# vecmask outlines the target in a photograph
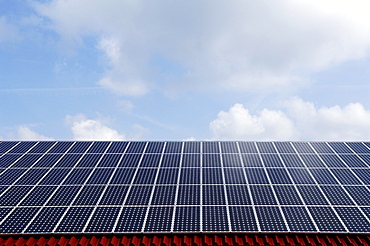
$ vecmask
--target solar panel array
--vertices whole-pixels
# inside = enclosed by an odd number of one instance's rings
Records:
[[[0,142],[0,234],[67,233],[75,233],[202,232],[311,232],[370,233],[370,143],[366,142]]]

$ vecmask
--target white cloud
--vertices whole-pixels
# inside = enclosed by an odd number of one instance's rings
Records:
[[[8,130],[6,135],[7,135],[6,139],[11,140],[34,141],[40,140],[45,141],[52,140],[54,139],[45,136],[33,130],[28,126],[21,125],[23,126],[18,126],[14,128]]]
[[[355,0],[351,1],[339,0],[295,1],[291,0],[267,1],[202,1],[168,1],[164,0],[148,1],[115,1],[83,0],[79,1],[67,0],[54,0],[47,3],[35,5],[39,13],[51,19],[52,28],[60,34],[64,43],[80,44],[85,36],[96,35],[100,38],[98,47],[108,59],[106,72],[98,83],[113,92],[122,95],[143,95],[153,88],[152,79],[163,89],[172,88],[174,83],[180,89],[197,87],[210,88],[230,87],[245,89],[278,88],[308,82],[307,74],[321,70],[340,62],[359,58],[368,55],[370,44],[370,16],[368,12],[370,4],[367,0]]]
[[[126,138],[115,130],[105,125],[107,124],[106,120],[102,118],[92,119],[87,119],[83,114],[79,114],[74,116],[68,115],[65,117],[67,124],[71,126],[71,130],[73,134],[73,138],[76,140],[123,140]]]
[[[19,35],[17,27],[13,25],[10,23],[9,22],[5,16],[0,16],[0,43],[10,41],[8,42],[14,41],[19,39]]]
[[[221,111],[216,119],[210,123],[210,128],[214,139],[231,139],[254,140],[370,140],[370,110],[365,109],[360,103],[352,103],[342,107],[337,106],[316,108],[313,103],[303,101],[301,98],[295,97],[285,103],[284,111],[264,109],[254,116],[241,104],[236,104],[230,108],[228,112]]]

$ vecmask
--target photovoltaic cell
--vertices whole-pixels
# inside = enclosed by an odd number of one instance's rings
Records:
[[[268,168],[270,169],[266,169],[269,176],[272,184],[290,184],[292,183],[288,175],[288,174],[285,169],[273,168]]]
[[[294,167],[305,167],[305,166],[301,160],[298,155],[294,154],[281,154],[282,161],[284,162],[285,166],[289,168]]]
[[[364,167],[368,168],[369,166],[359,158],[355,155],[347,154],[342,154],[340,155],[339,155],[347,165],[347,166],[352,167]]]
[[[325,169],[311,169],[309,170],[319,185],[320,184],[338,184],[338,183],[335,179],[333,175],[331,174],[329,170]]]
[[[56,142],[39,142],[36,146],[31,149],[28,153],[43,153],[47,152],[47,150],[51,148],[55,143]]]
[[[174,225],[174,231],[179,232],[200,231],[200,207],[196,207],[192,206],[194,207],[177,207],[176,209]]]
[[[100,201],[99,205],[123,205],[128,190],[128,186],[108,186]]]
[[[334,153],[332,149],[324,142],[311,142],[310,145],[314,148],[317,153]]]
[[[358,208],[354,207],[336,207],[335,209],[338,214],[344,222],[347,228],[350,232],[368,232],[370,225],[369,221],[368,221]]]
[[[359,206],[370,206],[370,193],[366,187],[364,186],[345,186],[344,188],[346,189],[349,194],[355,201]]]
[[[343,161],[338,157],[334,154],[323,154],[319,156],[321,157],[321,158],[329,168],[342,167],[347,167]]]
[[[20,142],[0,142],[0,155],[1,153],[5,153],[7,152],[12,148]]]
[[[354,204],[343,188],[340,186],[321,186],[321,188],[324,193],[332,205],[354,205]]]
[[[48,152],[49,153],[64,153],[75,143],[73,142],[57,142],[57,144],[52,147]]]
[[[180,184],[200,184],[200,169],[198,168],[183,168],[181,169],[180,180]]]
[[[145,226],[145,232],[167,232],[171,230],[171,224],[173,211],[173,207],[150,207],[149,210],[148,217]]]
[[[260,153],[276,153],[276,151],[272,142],[256,142],[258,148]]]
[[[220,151],[219,147],[218,142],[203,142],[202,147],[203,147],[202,152],[205,153],[220,153]]]
[[[244,167],[263,167],[260,157],[256,154],[242,154],[241,156],[243,161]]]
[[[155,177],[157,172],[157,169],[139,169],[137,172],[134,182],[134,184],[154,184]]]
[[[78,162],[81,159],[82,155],[83,154],[66,154],[61,158],[55,166],[56,167],[74,167]]]
[[[91,142],[76,142],[68,152],[69,153],[85,153],[87,149],[88,149],[91,144]]]
[[[47,154],[43,156],[33,167],[53,167],[59,160],[62,156],[62,154]]]
[[[236,142],[220,142],[221,148],[221,152],[224,153],[239,153],[238,147]]]
[[[353,150],[357,153],[370,154],[370,150],[369,146],[366,145],[362,143],[354,142],[347,142],[346,144]]]
[[[214,186],[208,185],[204,185],[202,186],[203,192],[203,204],[206,205],[225,205],[226,203],[224,192],[224,186],[218,185],[212,185]]]
[[[283,167],[283,164],[280,159],[278,155],[276,154],[261,154],[262,159],[265,167]]]
[[[298,153],[313,153],[311,154],[315,153],[311,146],[306,142],[292,142],[292,144]]]
[[[92,207],[70,207],[69,209],[61,221],[55,232],[82,232],[82,231],[90,216],[94,208]]]
[[[124,153],[125,150],[128,144],[127,142],[112,142],[112,143],[107,150],[106,153]]]
[[[97,207],[95,211],[91,218],[89,223],[85,231],[86,232],[111,232],[113,229],[115,222],[116,218],[118,215],[120,208],[116,207]]]
[[[340,142],[330,142],[328,143],[333,150],[337,153],[354,153],[344,144],[346,143]]]
[[[132,181],[135,171],[135,169],[125,168],[119,168],[121,169],[117,169],[110,183],[113,184],[130,184]]]
[[[35,216],[39,209],[38,207],[18,207],[10,214],[0,226],[0,233],[22,233],[22,232],[34,216]]]
[[[228,221],[226,207],[224,206],[206,206],[204,207],[203,208],[202,214],[203,224],[203,231],[211,231],[215,232],[228,231],[229,229],[228,225]]]
[[[317,155],[311,154],[300,154],[301,157],[305,165],[310,168],[320,167],[326,167],[325,165],[320,159]]]
[[[290,186],[284,185],[280,186],[276,185],[274,188],[276,194],[280,204],[283,205],[303,205],[303,204],[297,192],[294,187],[295,186]]]
[[[307,205],[328,205],[328,203],[325,198],[317,186],[297,186],[298,189],[303,199]]]
[[[320,231],[325,232],[344,232],[346,231],[344,227],[341,223],[339,219],[335,214],[332,208],[330,207],[308,207],[308,208]]]
[[[178,193],[179,191],[177,202],[178,205],[200,205],[200,192],[201,186],[197,185],[181,185],[180,184]]]
[[[163,156],[161,164],[161,167],[179,167],[180,165],[181,155],[179,154],[167,154]],[[199,161],[197,162],[194,162],[194,164],[191,161],[190,164],[193,164],[195,167],[198,162],[198,167],[199,165]],[[190,155],[184,155],[183,160],[183,165],[184,163],[185,157],[187,157]],[[198,156],[199,158],[199,155],[195,155]]]
[[[129,193],[126,203],[126,205],[148,205],[150,197],[153,187],[149,186],[132,186]]]
[[[110,179],[112,174],[113,174],[114,170],[113,168],[96,168],[91,175],[87,182],[87,184],[107,184]]]
[[[98,165],[98,167],[116,167],[118,164],[122,155],[120,154],[105,154],[100,161]]]
[[[37,144],[36,142],[20,142],[20,143],[10,150],[8,153],[24,153],[26,152],[31,148]]]
[[[148,143],[145,153],[162,153],[163,151],[164,146],[164,142],[148,142]]]
[[[62,183],[62,182],[70,171],[69,169],[51,169],[49,173],[46,174],[43,178],[39,184],[40,185],[58,185]]]
[[[156,183],[159,184],[176,184],[178,180],[178,177],[179,169],[173,168],[163,168],[159,170],[158,178]]]
[[[263,185],[258,185],[260,186],[255,185],[251,185],[253,186],[250,186],[251,192],[253,199],[255,205],[277,205],[277,201],[276,200],[271,186]]]
[[[10,185],[14,183],[17,179],[27,171],[27,169],[9,169],[7,170],[1,174],[0,179],[0,185]]]
[[[88,153],[104,153],[108,146],[109,146],[110,142],[94,142],[92,146],[89,148]]]
[[[156,186],[154,192],[154,193],[153,199],[151,203],[153,205],[174,205],[175,201],[176,186]]]
[[[143,153],[145,147],[147,143],[145,142],[131,142],[126,151],[126,153]]]
[[[200,151],[201,143],[199,142],[189,142],[185,141],[184,144],[184,149],[183,153],[200,153]]]
[[[240,152],[243,153],[258,153],[257,149],[254,143],[252,142],[239,142],[238,145],[239,143]]]
[[[249,184],[269,184],[269,183],[265,170],[261,168],[249,168],[245,170],[247,178]]]
[[[291,142],[275,142],[275,144],[276,148],[279,153],[296,153],[294,149],[290,143]]]
[[[228,198],[228,204],[231,205],[251,205],[251,199],[248,190],[248,186],[242,185],[231,185],[226,187]]]
[[[370,169],[353,169],[354,173],[358,176],[365,185],[370,185]]]
[[[41,157],[41,154],[25,154],[25,155],[12,165],[12,167],[21,167],[28,168],[34,165],[37,160]]]
[[[182,142],[167,142],[166,145],[164,153],[181,153],[182,149]]]
[[[235,206],[237,207],[230,207],[230,218],[231,222],[232,230],[238,232],[238,231],[242,232],[247,231],[258,231],[257,223],[255,219],[254,213],[252,207],[239,207]]]
[[[314,224],[308,214],[308,213],[304,207],[282,207],[283,212],[285,216],[287,223],[289,227],[290,231],[297,232],[305,232],[305,231],[309,232],[316,231],[315,225]]]
[[[118,221],[117,225],[115,229],[115,232],[141,232],[143,225],[147,208],[145,207],[123,207],[122,210],[121,215]]]
[[[204,184],[223,184],[222,173],[222,169],[220,168],[204,168],[202,174],[203,185]]]
[[[308,171],[309,170],[303,169],[288,169],[288,171],[290,174],[292,178],[294,183],[297,184],[315,184],[315,182]]]
[[[25,231],[25,233],[51,233],[63,214],[66,210],[68,208],[64,207],[44,207],[40,212],[32,221]]]
[[[122,158],[122,159],[119,166],[122,167],[137,167],[139,165],[141,158],[142,155],[140,154],[125,154]]]
[[[240,155],[238,154],[222,154],[222,159],[224,168],[225,167],[241,167],[242,165],[240,159]]]
[[[244,170],[241,168],[226,168],[224,169],[225,179],[225,183],[228,184],[246,184],[246,180],[244,174]]]
[[[11,186],[1,197],[0,202],[0,206],[13,206],[17,205],[32,188],[31,186]]]
[[[285,225],[285,223],[281,214],[278,207],[260,207],[256,206],[256,211],[261,231],[267,231],[265,232],[272,231],[287,231],[287,229]]]
[[[47,205],[50,206],[67,206],[71,204],[78,192],[81,188],[80,186],[60,186],[59,188],[54,194],[48,202]]]
[[[31,169],[25,173],[16,183],[16,185],[34,185],[40,181],[42,177],[46,174],[48,170],[46,169]]]
[[[203,157],[203,167],[221,167],[221,159],[219,154],[204,154]]]
[[[41,206],[48,200],[55,190],[56,190],[57,186],[36,186],[30,193],[21,203],[20,205],[23,206]]]
[[[23,155],[19,154],[7,154],[5,155],[0,158],[0,167],[6,168],[12,166],[12,164],[16,162],[16,160],[20,158]]]
[[[161,155],[159,154],[144,154],[141,163],[140,167],[158,167],[160,163]]]
[[[98,201],[104,190],[104,186],[84,186],[79,193],[76,199],[73,204],[78,206],[81,205],[95,205],[99,202]]]

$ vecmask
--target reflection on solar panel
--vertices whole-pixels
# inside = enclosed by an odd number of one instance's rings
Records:
[[[0,234],[71,233],[127,233],[158,232],[162,233],[183,232],[312,232],[370,233],[370,143],[358,142],[71,142],[15,142],[0,142]]]

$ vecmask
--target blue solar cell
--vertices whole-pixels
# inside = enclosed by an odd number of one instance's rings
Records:
[[[129,142],[112,142],[112,143],[107,150],[106,153],[124,153],[127,147],[128,143]]]
[[[64,207],[46,207],[41,210],[41,211],[32,221],[30,225],[26,229],[25,233],[51,233],[59,221],[66,210],[68,208]]]
[[[31,186],[11,186],[1,197],[0,202],[0,206],[16,206],[32,188]]]
[[[77,167],[95,167],[101,158],[102,156],[102,154],[85,154],[81,159],[76,166]]]
[[[218,185],[204,185],[202,186],[203,192],[203,199],[202,204],[207,205],[225,205],[226,203],[224,190],[224,186]]]
[[[113,184],[131,184],[135,171],[135,169],[127,168],[121,168],[117,169],[110,183]]]
[[[301,157],[306,166],[310,168],[321,167],[326,167],[325,165],[320,159],[317,155],[311,154],[300,154]]]
[[[309,210],[320,231],[325,232],[344,232],[346,231],[339,219],[335,214],[331,207],[308,207]]]
[[[133,183],[136,184],[154,184],[156,174],[158,169],[147,169],[141,168],[143,169],[138,169],[135,179]]]
[[[347,142],[346,144],[355,152],[359,154],[360,153],[366,154],[370,154],[370,150],[369,146],[368,146],[363,143],[357,142]]]
[[[303,204],[294,186],[278,185],[280,186],[274,186],[274,189],[277,197],[279,201],[280,205],[303,205]]]
[[[221,167],[221,159],[219,154],[204,154],[203,157],[203,167]]]
[[[27,169],[9,169],[7,170],[1,174],[0,179],[0,185],[10,185],[14,183],[17,179],[27,171]]]
[[[130,190],[129,194],[127,198],[126,205],[148,205],[151,194],[153,187],[151,186],[132,186]]]
[[[1,234],[12,233],[22,233],[22,232],[31,220],[36,214],[38,212],[39,208],[31,207],[18,207],[10,214],[0,226],[0,232]]]
[[[339,186],[321,186],[321,188],[324,193],[332,205],[354,205],[354,204],[343,188]]]
[[[0,208],[0,221],[1,221],[11,212],[12,208]]]
[[[340,142],[328,142],[328,143],[336,153],[354,153],[344,144],[346,143]]]
[[[251,185],[250,187],[253,200],[255,205],[277,205],[277,201],[276,200],[272,189],[271,186],[263,185]]]
[[[43,178],[39,184],[42,185],[59,185],[70,171],[70,169],[51,169],[49,173]]]
[[[305,232],[316,231],[316,230],[315,226],[308,213],[304,207],[282,207],[283,212],[285,216],[288,226],[292,232]]]
[[[42,206],[48,200],[55,190],[56,190],[57,186],[36,186],[23,201],[22,201],[20,205],[23,206]]]
[[[171,225],[173,213],[173,207],[150,207],[149,210],[148,216],[146,222],[144,231],[147,232],[167,232],[171,230]]]
[[[258,148],[260,153],[277,153],[274,146],[272,142],[256,142],[256,144]]]
[[[123,205],[124,201],[125,198],[128,190],[128,186],[108,186],[101,199],[99,204],[102,205]]]
[[[203,142],[202,145],[202,153],[220,153],[219,145],[218,142]]]
[[[344,161],[348,166],[352,168],[353,167],[370,167],[367,164],[355,155],[349,154],[343,154],[339,155]],[[363,156],[364,155],[360,156],[363,157]]]
[[[231,205],[251,205],[251,199],[248,190],[248,186],[242,185],[229,185],[231,186],[226,186],[228,200],[228,204]]]
[[[278,152],[281,153],[296,153],[290,142],[274,142],[275,145]]]
[[[320,156],[325,163],[329,168],[336,167],[347,167],[343,161],[336,155],[332,154],[321,154]]]
[[[113,168],[96,168],[93,172],[88,181],[87,180],[87,184],[107,184],[111,177],[114,170]]]
[[[26,154],[16,162],[13,164],[12,168],[19,167],[29,168],[29,167],[33,166],[38,159],[43,155],[40,154]]]
[[[284,166],[279,157],[277,154],[261,154],[262,159],[265,167],[284,167]]]
[[[90,220],[89,223],[86,228],[85,232],[112,232],[115,222],[120,210],[120,208],[116,207],[97,207],[95,211]]]
[[[87,153],[104,153],[108,146],[109,146],[110,142],[94,142],[92,146],[90,148]]]
[[[288,171],[290,174],[294,182],[294,183],[299,184],[315,184],[315,182],[310,175],[310,173],[305,169],[288,169]]]
[[[200,184],[200,169],[198,168],[183,168],[181,169],[180,178],[180,184]]]
[[[65,154],[55,166],[56,167],[73,167],[78,163],[82,156],[82,154]]]
[[[147,143],[148,142],[131,142],[126,151],[126,153],[143,153],[144,150]]]
[[[181,153],[182,151],[182,144],[184,143],[180,142],[167,142],[166,145],[164,153]]]
[[[88,220],[93,210],[93,207],[70,207],[57,228],[54,232],[77,232],[81,233],[83,231],[84,227]]]
[[[355,201],[359,206],[370,206],[370,193],[366,187],[364,186],[346,186],[344,187],[348,192],[349,194]]]
[[[34,167],[53,167],[58,161],[61,158],[62,154],[46,154],[36,163],[35,163]]]
[[[36,146],[31,149],[28,153],[44,153],[48,151],[46,150],[48,150],[56,143],[54,142],[39,142]]]
[[[73,148],[69,149],[68,153],[85,153],[86,151],[92,143],[90,142],[77,142],[71,147]]]
[[[182,160],[181,167],[200,167],[200,156],[202,155],[196,154],[185,154],[182,156]],[[162,168],[164,165],[163,164],[162,162]]]
[[[242,153],[258,153],[258,151],[254,143],[255,142],[239,142],[239,146],[241,154]]]
[[[220,142],[221,148],[221,152],[224,153],[239,153],[238,146],[236,142]]]
[[[203,231],[210,231],[214,232],[229,231],[227,213],[226,207],[222,206],[205,206],[202,211]]]
[[[13,147],[20,142],[0,142],[0,155],[1,153],[5,153],[7,152]]]
[[[64,153],[75,143],[73,142],[57,142],[57,144],[52,147],[49,151],[48,153]]]
[[[315,153],[311,146],[306,142],[292,142],[292,144],[299,154],[300,153],[313,153],[311,154]]]
[[[179,188],[177,201],[177,205],[200,205],[200,192],[201,186],[197,185],[180,185]]]
[[[350,232],[369,232],[370,224],[369,222],[361,212],[359,208],[353,207],[336,207],[335,209],[339,216],[342,220]]]
[[[184,142],[184,148],[183,153],[200,153],[200,151],[201,143],[199,142]]]
[[[34,147],[37,143],[38,142],[20,142],[20,143],[10,150],[8,153],[23,153],[27,152],[30,148]]]
[[[364,161],[367,165],[368,166],[370,166],[370,155],[362,155],[360,154],[359,156],[363,162]],[[361,163],[360,165],[362,165]]]
[[[178,180],[178,177],[179,169],[173,168],[163,168],[159,170],[158,178],[156,183],[159,184],[176,184]]]
[[[244,174],[244,172],[242,168],[226,168],[224,169],[225,179],[225,183],[228,184],[246,184],[246,180]]]
[[[147,209],[146,207],[123,207],[122,210],[121,215],[118,221],[117,225],[115,229],[115,232],[141,232],[143,225]]]
[[[179,154],[165,154],[162,159],[161,166],[162,167],[179,167],[180,165],[181,155]],[[189,156],[188,155],[184,155],[184,157],[185,159],[185,156]],[[198,155],[197,155],[198,157],[200,156]],[[194,163],[194,164],[198,164],[196,163]],[[198,163],[199,164],[199,161]]]
[[[203,184],[223,184],[222,173],[222,169],[220,168],[203,168],[202,176],[202,180]]]
[[[161,158],[161,154],[144,154],[141,162],[140,167],[158,167],[160,163]]]
[[[370,218],[370,207],[361,207],[360,210],[362,210],[365,215],[369,218]]]
[[[298,189],[303,199],[307,205],[328,205],[328,203],[325,198],[324,196],[317,186],[297,186]]]
[[[88,168],[90,169],[73,169],[69,175],[65,180],[63,183],[65,185],[73,185],[84,184],[89,176],[93,170],[93,169]]]
[[[256,207],[256,212],[258,219],[261,231],[287,231],[287,227],[286,229],[285,223],[278,207]]]
[[[138,166],[141,159],[142,154],[124,154],[121,161],[119,165],[121,167],[136,167]]]
[[[96,205],[104,190],[105,186],[84,186],[79,193],[74,202],[73,205]]]
[[[247,178],[249,184],[269,184],[269,183],[265,170],[261,168],[246,168],[245,171]]]
[[[348,169],[332,169],[333,174],[336,176],[340,183],[345,185],[348,184],[356,185],[357,184],[361,184],[360,180]]]
[[[254,154],[242,154],[241,156],[243,161],[244,167],[263,167],[263,165],[259,156],[260,155]]]
[[[47,206],[66,206],[70,205],[73,200],[81,188],[80,186],[60,186],[59,188],[54,194],[49,201],[48,200]]]
[[[313,176],[316,180],[318,184],[338,184],[338,183],[328,169],[311,169],[309,170]]]
[[[175,202],[176,186],[156,186],[154,191],[154,195],[152,201],[151,200],[151,205],[173,205]]]
[[[7,154],[1,157],[0,158],[0,167],[6,168],[11,166],[14,162],[22,156],[21,154]]]
[[[114,167],[118,166],[119,161],[122,156],[122,154],[105,154],[100,161],[98,165],[98,167]]]
[[[353,169],[353,170],[355,173],[361,180],[365,185],[370,185],[370,169]]]
[[[49,170],[45,169],[29,169],[29,171],[24,174],[16,183],[18,185],[34,185],[38,183],[47,172]]]
[[[162,153],[163,151],[164,146],[164,142],[148,142],[147,149],[146,147],[145,153]]]
[[[223,166],[226,167],[240,167],[242,166],[239,154],[222,154],[222,158]]]
[[[174,231],[179,232],[189,232],[189,231],[193,232],[200,231],[200,207],[176,207],[176,211],[174,223]]]
[[[7,186],[0,186],[0,195],[9,187]],[[0,219],[0,221],[1,221],[1,220]]]
[[[232,231],[237,232],[242,232],[249,231],[247,232],[254,231],[258,231],[257,223],[256,222],[252,207],[229,207],[230,212],[230,216]]]
[[[266,170],[270,178],[272,184],[291,184],[292,182],[290,179],[286,170],[281,168],[268,168]]]
[[[286,167],[305,167],[305,166],[301,160],[298,155],[294,154],[281,154],[281,157]]]
[[[334,153],[332,149],[324,142],[311,142],[310,145],[314,148],[317,153]]]

